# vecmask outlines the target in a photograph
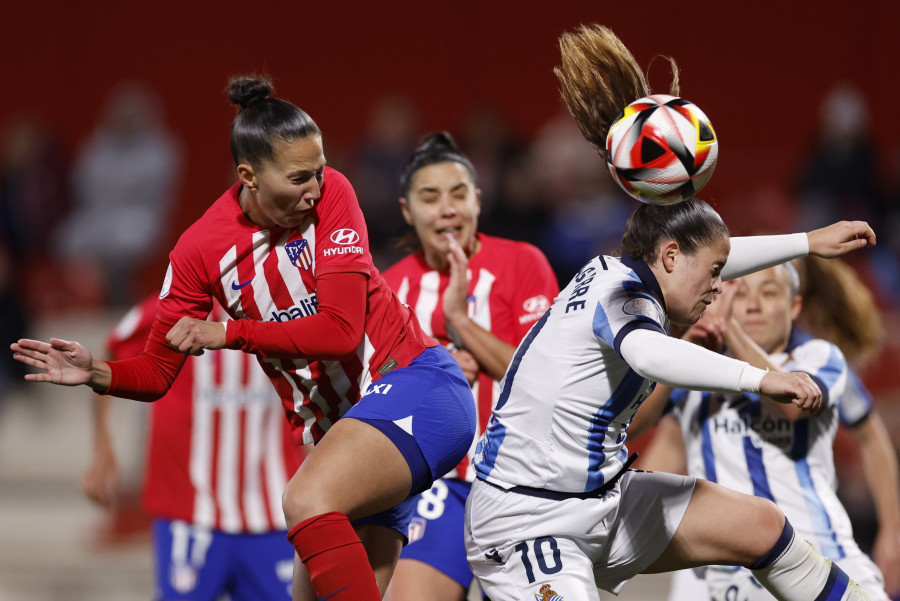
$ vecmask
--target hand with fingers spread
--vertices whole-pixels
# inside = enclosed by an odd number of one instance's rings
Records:
[[[809,245],[809,254],[829,258],[838,257],[854,250],[868,246],[873,246],[877,243],[874,231],[865,221],[840,221],[825,227],[812,231],[807,234]]]
[[[224,323],[202,320],[185,316],[180,319],[167,333],[166,338],[172,348],[182,353],[192,355],[202,355],[205,350],[216,350],[224,348],[226,341],[226,327]]]
[[[10,346],[16,360],[40,371],[25,375],[26,380],[36,382],[47,382],[61,385],[72,386],[91,383],[96,368],[91,353],[78,342],[52,338],[48,342],[26,339],[21,339]]]

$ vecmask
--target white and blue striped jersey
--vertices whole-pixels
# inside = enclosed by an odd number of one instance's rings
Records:
[[[846,397],[849,371],[844,356],[834,344],[793,330],[786,352],[769,356],[786,370],[807,372],[823,391],[825,406],[818,415],[792,422],[784,417],[772,402],[750,393],[730,394],[678,390],[673,393],[674,414],[680,421],[686,446],[689,475],[713,481],[732,489],[772,500],[782,509],[799,535],[808,540],[824,555],[834,561],[859,552],[853,539],[850,521],[836,494],[836,481],[832,447],[839,420],[839,408]],[[861,415],[863,403],[854,402],[853,415]]]
[[[850,369],[848,373],[848,379],[846,388],[838,403],[839,417],[842,424],[848,427],[855,427],[867,419],[871,413],[873,406],[872,396],[854,370]]]
[[[653,384],[635,372],[618,353],[621,341],[628,333],[638,328],[667,333],[668,325],[662,293],[648,265],[629,257],[615,258],[600,255],[585,265],[521,342],[501,384],[502,391],[485,432],[477,446],[474,464],[477,476],[505,488],[527,486],[562,492],[582,492],[595,490],[620,471],[627,458],[626,430],[641,402],[652,390]]]

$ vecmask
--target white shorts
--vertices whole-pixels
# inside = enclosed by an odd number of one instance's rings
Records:
[[[706,569],[705,576],[711,599],[715,601],[775,601],[775,597],[763,587],[753,576],[752,572],[745,568],[735,567],[711,566]],[[860,552],[851,556],[845,557],[834,562],[870,597],[871,601],[889,601],[889,597],[885,594],[883,577],[877,566],[865,555]]]
[[[479,480],[474,483],[466,507],[466,547],[468,561],[486,596],[493,601],[550,600],[599,601],[598,587],[617,594],[625,582],[651,565],[667,547],[682,519],[692,495],[695,478],[668,474],[628,470],[611,490],[600,498],[552,500],[506,491]]]

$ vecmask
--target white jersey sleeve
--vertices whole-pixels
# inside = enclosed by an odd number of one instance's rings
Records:
[[[809,251],[808,236],[804,233],[763,236],[731,237],[731,249],[725,266],[722,271],[722,279],[728,281],[797,258],[808,255]]]
[[[873,406],[872,396],[859,377],[853,370],[849,370],[846,389],[839,401],[838,408],[841,423],[849,427],[854,427],[867,419],[871,413]]]
[[[647,378],[672,387],[729,392],[758,392],[759,384],[766,372],[741,361],[730,358],[685,341],[645,330],[633,332],[621,342],[620,351],[623,357],[636,372]]]

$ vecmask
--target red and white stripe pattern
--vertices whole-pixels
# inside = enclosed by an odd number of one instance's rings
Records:
[[[379,377],[378,368],[393,358],[401,366],[406,365],[430,343],[408,311],[402,306],[373,265],[368,249],[366,227],[354,193],[345,177],[326,167],[322,195],[313,214],[299,229],[263,228],[246,219],[237,202],[240,186],[236,183],[181,238],[170,256],[171,283],[160,300],[161,312],[171,316],[206,316],[211,293],[234,319],[284,322],[317,314],[316,274],[339,271],[359,272],[368,275],[366,334],[355,356],[341,361],[294,359],[259,359],[280,396],[297,444],[316,442],[361,396],[370,382]]]

